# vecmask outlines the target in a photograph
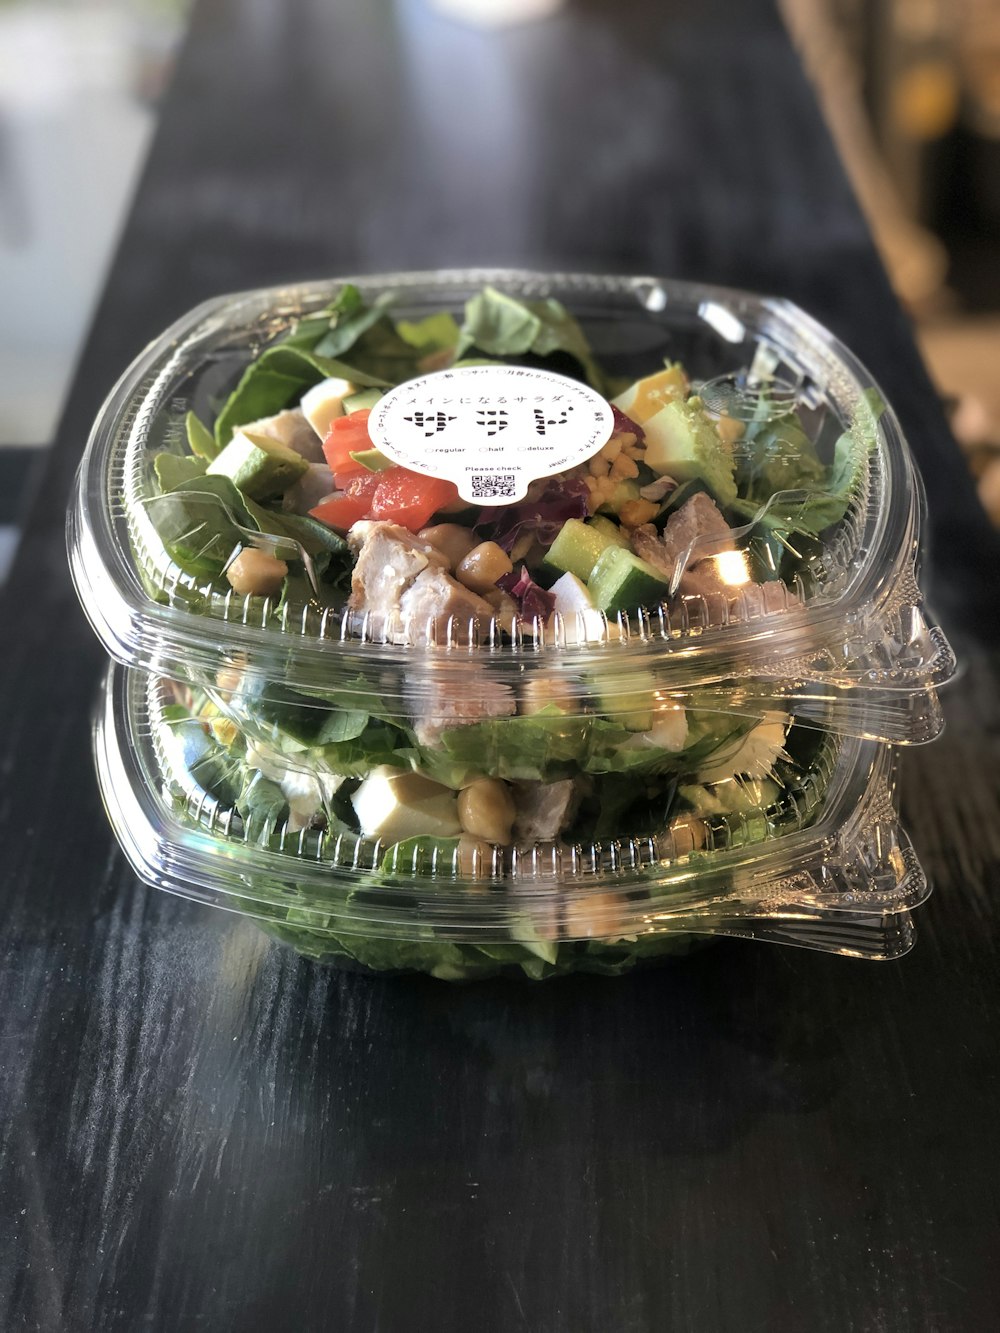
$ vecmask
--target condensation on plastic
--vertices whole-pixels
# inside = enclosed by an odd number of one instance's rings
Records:
[[[783,610],[763,614],[736,594],[727,608],[696,596],[609,619],[597,612],[514,624],[506,634],[495,625],[380,622],[342,607],[238,595],[185,573],[169,559],[147,511],[153,497],[151,457],[163,449],[183,452],[183,417],[192,406],[206,419],[252,357],[304,314],[319,310],[343,281],[355,281],[366,298],[394,291],[398,313],[412,319],[443,308],[456,309],[487,282],[522,298],[556,297],[578,317],[611,373],[646,374],[669,355],[733,407],[735,389],[751,396],[763,375],[790,389],[808,409],[848,428],[873,381],[851,352],[790,303],[733,291],[663,280],[482,270],[341,279],[216,299],[183,318],[139,356],[109,396],[92,433],[80,470],[68,531],[72,570],[83,606],[110,653],[124,663],[209,686],[235,662],[260,694],[287,689],[344,697],[374,670],[385,706],[411,711],[413,695],[470,675],[505,690],[531,676],[541,688],[599,673],[604,695],[632,694],[640,671],[685,705],[707,687],[733,707],[763,713],[797,700],[845,733],[903,743],[931,740],[942,724],[934,690],[954,673],[954,657],[943,635],[924,615],[917,578],[923,498],[896,417],[888,407],[878,424],[878,441],[842,524],[798,579],[793,598],[782,585]]]
[[[701,852],[674,850],[656,840],[614,840],[603,846],[567,848],[548,843],[513,849],[487,865],[456,865],[452,857],[425,855],[385,870],[381,847],[367,839],[326,838],[321,830],[247,829],[237,811],[211,795],[183,765],[174,722],[164,710],[176,697],[169,682],[113,667],[95,722],[95,754],[104,803],[125,853],[142,880],[166,890],[259,919],[278,933],[290,927],[299,946],[319,957],[337,951],[332,939],[424,941],[431,939],[475,946],[549,942],[665,940],[684,935],[729,934],[794,943],[858,956],[890,957],[906,950],[912,937],[908,913],[926,898],[929,888],[895,813],[892,752],[882,745],[833,737],[817,766],[812,799],[807,782],[800,785],[801,817],[786,809],[760,841],[748,841],[739,817],[719,820],[711,845]]]

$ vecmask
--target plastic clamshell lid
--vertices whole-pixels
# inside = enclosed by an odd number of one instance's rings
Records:
[[[719,381],[761,361],[802,400],[848,428],[873,381],[854,356],[815,321],[787,302],[740,292],[655,279],[490,271],[459,271],[340,279],[219,298],[186,315],[139,356],[110,395],[95,425],[80,469],[68,534],[73,575],[83,606],[110,653],[122,662],[207,684],[236,660],[245,674],[306,691],[348,687],[363,666],[378,666],[386,698],[403,698],[403,681],[422,669],[467,671],[469,660],[497,681],[598,665],[612,689],[638,668],[655,672],[680,698],[707,685],[739,688],[767,703],[800,697],[807,707],[837,705],[829,723],[851,733],[900,741],[929,739],[940,725],[931,691],[954,673],[954,659],[945,638],[924,616],[917,579],[922,497],[897,420],[889,407],[878,422],[875,448],[844,520],[812,564],[809,584],[769,614],[748,605],[719,617],[702,597],[687,597],[612,618],[553,614],[546,623],[517,621],[503,634],[495,624],[381,624],[349,610],[291,598],[238,597],[230,588],[199,581],[172,563],[149,517],[154,453],[180,449],[185,413],[194,406],[206,419],[255,354],[305,315],[320,310],[343,282],[354,282],[366,299],[395,292],[394,312],[411,319],[461,305],[488,283],[521,298],[556,297],[579,319],[599,361],[621,375],[643,375],[668,356],[682,361],[694,381]]]
[[[738,934],[881,958],[906,950],[911,936],[907,913],[926,898],[929,887],[894,811],[892,751],[875,743],[831,738],[820,796],[802,824],[750,842],[722,838],[717,849],[666,856],[653,840],[617,840],[587,848],[543,844],[515,849],[492,864],[469,865],[422,855],[410,864],[386,863],[378,843],[327,837],[319,830],[249,829],[236,811],[210,794],[177,758],[183,750],[165,736],[176,725],[167,711],[174,695],[168,682],[117,666],[111,670],[95,724],[95,754],[103,798],[117,835],[136,872],[150,884],[256,918],[314,933],[406,941],[438,937],[479,945],[524,940],[600,938],[602,930],[627,939],[679,932]]]

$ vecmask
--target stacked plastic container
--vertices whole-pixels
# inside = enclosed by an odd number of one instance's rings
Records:
[[[69,518],[70,563],[83,607],[114,660],[95,725],[96,768],[111,823],[137,873],[150,884],[247,915],[306,955],[340,964],[464,979],[508,972],[540,979],[579,970],[616,974],[720,934],[780,942],[872,959],[898,956],[912,944],[911,913],[929,890],[896,811],[894,747],[934,740],[942,725],[936,690],[955,670],[949,645],[924,614],[917,579],[924,501],[896,416],[850,351],[788,302],[656,279],[476,271],[388,275],[261,291],[209,302],[181,320],[138,357],[112,392],[90,436]],[[746,523],[733,533],[746,570],[726,597],[674,587],[659,601],[625,608],[509,601],[494,616],[372,616],[345,581],[321,586],[316,551],[277,521],[248,520],[189,468],[188,413],[209,425],[249,364],[321,313],[349,280],[370,309],[381,299],[410,328],[443,311],[456,316],[485,286],[529,303],[557,301],[576,318],[602,371],[622,385],[679,361],[708,413],[745,424],[794,409],[814,455],[845,498],[836,521],[810,539],[788,540],[790,517],[811,500],[792,484],[745,506]],[[280,590],[239,594],[224,575],[239,551],[257,546],[289,571]],[[717,549],[697,536],[683,555],[688,568]],[[301,393],[289,378],[287,408]]]

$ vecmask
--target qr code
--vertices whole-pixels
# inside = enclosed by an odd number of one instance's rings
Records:
[[[482,499],[501,497],[513,497],[515,493],[515,474],[488,474],[473,474],[471,479],[473,496]]]

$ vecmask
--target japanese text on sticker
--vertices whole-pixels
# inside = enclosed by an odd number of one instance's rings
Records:
[[[372,411],[367,426],[374,445],[395,462],[414,471],[455,482],[462,498],[477,505],[502,505],[523,499],[532,480],[560,473],[591,458],[608,441],[613,429],[613,413],[607,402],[588,386],[563,376],[532,368],[508,366],[471,366],[442,371],[407,382],[383,396]]]

